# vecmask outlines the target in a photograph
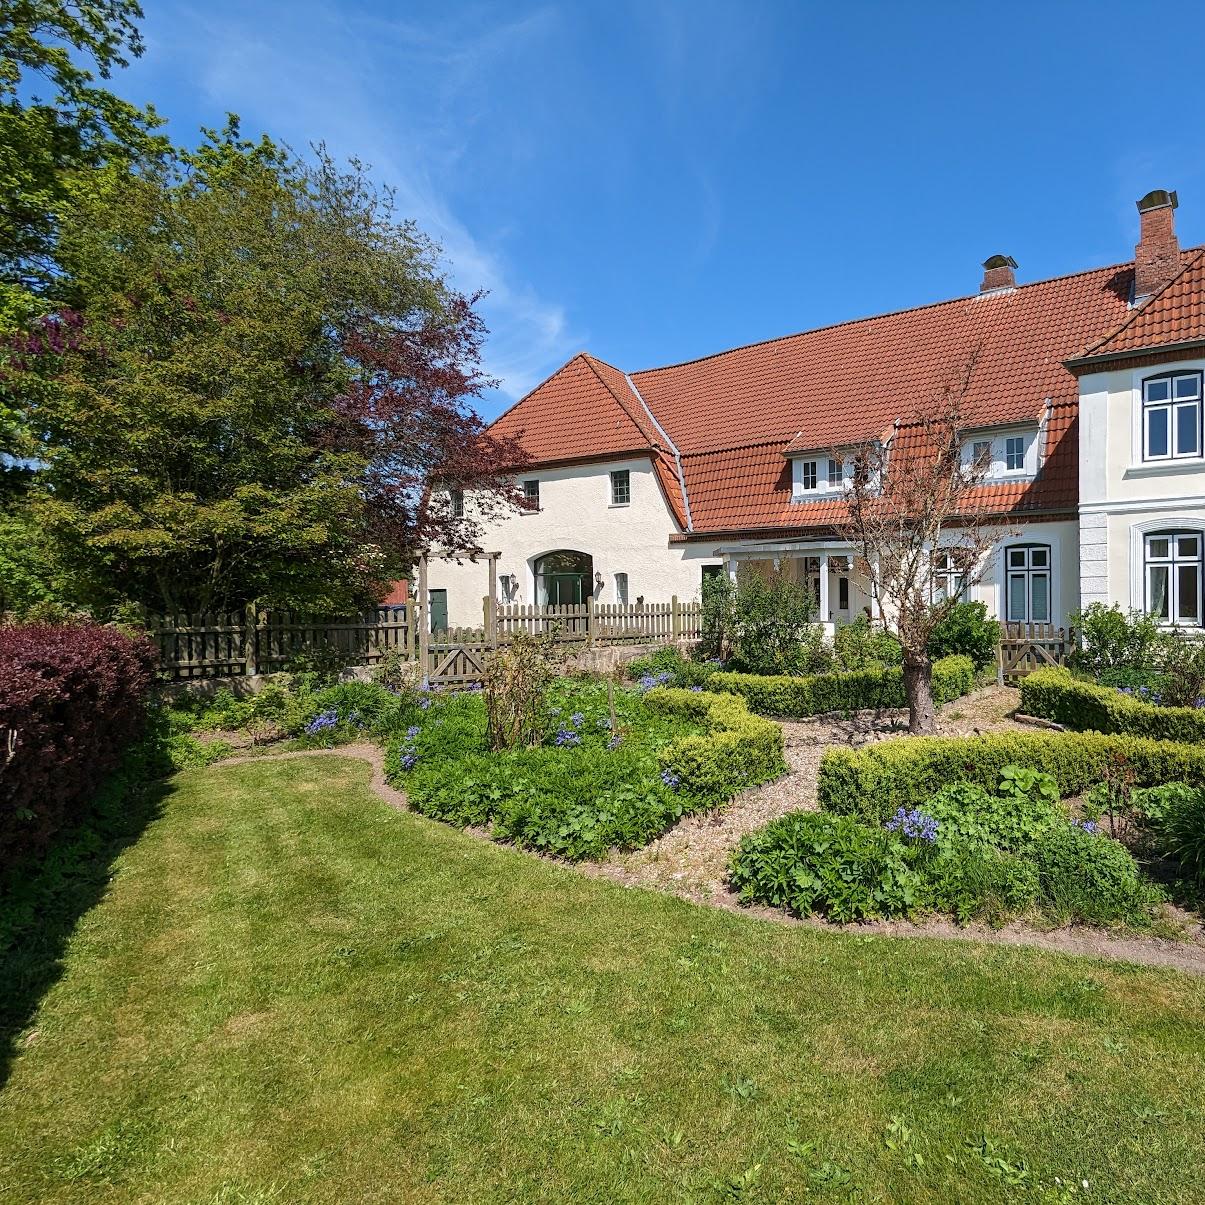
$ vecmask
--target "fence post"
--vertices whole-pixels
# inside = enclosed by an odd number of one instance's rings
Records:
[[[246,676],[251,677],[257,674],[256,646],[256,606],[254,602],[248,602],[244,608],[243,629],[243,641],[244,671]]]
[[[592,593],[586,597],[586,641],[588,649],[594,647],[595,643],[595,618],[596,614],[594,597]]]
[[[671,632],[673,640],[676,642],[680,640],[682,633],[682,617],[677,596],[673,595],[671,599]]]
[[[491,648],[497,648],[497,568],[500,552],[496,551],[489,554],[489,593],[486,609],[486,640]]]
[[[425,554],[420,557],[419,566],[419,587],[416,611],[416,623],[418,627],[418,653],[420,681],[425,680],[429,674],[428,653],[429,644],[428,599],[428,571],[427,558]]]

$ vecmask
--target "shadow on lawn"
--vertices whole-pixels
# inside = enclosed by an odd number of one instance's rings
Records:
[[[102,787],[86,816],[75,826],[58,834],[46,851],[6,873],[0,883],[0,1090],[6,1085],[14,1060],[20,1052],[20,1036],[32,1019],[42,998],[62,973],[63,952],[80,918],[101,900],[109,884],[113,862],[161,812],[164,801],[173,788],[167,780],[135,781],[120,771]]]

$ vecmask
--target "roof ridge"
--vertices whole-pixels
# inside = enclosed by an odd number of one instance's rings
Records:
[[[1134,307],[1132,311],[1118,327],[1087,347],[1077,358],[1086,358],[1115,339],[1149,311],[1154,303],[1161,298],[1199,262],[1205,254],[1205,247],[1190,248],[1185,254],[1189,256],[1177,272],[1158,290],[1147,298],[1142,305]]]
[[[587,352],[583,352],[581,355],[602,387],[610,394],[639,432],[648,442],[648,446],[655,449],[660,449],[660,444],[649,436],[644,424],[632,411],[630,400],[624,401],[598,370],[597,365],[602,365],[627,379],[627,374],[613,365]]]
[[[641,376],[684,367],[741,351],[870,322],[976,300],[985,294],[975,293],[845,320],[731,347],[718,351],[676,362],[635,371],[628,375]],[[1100,266],[1024,283],[1007,290],[1008,294],[1079,277],[1133,267],[1134,260]],[[1205,250],[1203,246],[1189,249],[1188,252]]]

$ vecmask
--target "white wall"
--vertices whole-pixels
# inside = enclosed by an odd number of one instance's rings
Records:
[[[1093,602],[1116,603],[1125,608],[1142,607],[1142,535],[1159,527],[1196,529],[1205,526],[1205,458],[1142,463],[1142,380],[1169,371],[1205,371],[1205,359],[1133,368],[1123,368],[1086,375],[1080,379],[1079,453],[1080,489],[1081,595],[1085,606]]]
[[[614,574],[621,572],[628,574],[628,601],[667,602],[675,595],[683,602],[700,597],[702,565],[721,565],[711,543],[670,544],[670,537],[679,531],[648,457],[593,464],[533,470],[521,476],[540,480],[540,511],[518,513],[488,526],[481,541],[484,551],[499,551],[498,573],[517,576],[521,588],[516,602],[535,603],[534,561],[546,553],[564,548],[592,555],[595,572],[603,575],[603,587],[595,593],[596,602],[616,602]],[[488,592],[488,563],[483,557],[475,564],[433,560],[429,567],[429,589],[447,589],[449,623],[453,626],[474,626],[483,623],[483,599]],[[629,470],[631,503],[625,506],[611,505],[610,471]],[[470,515],[473,501],[468,497],[465,508]]]
[[[1011,527],[990,554],[981,579],[971,588],[970,599],[986,603],[990,617],[1005,620],[1005,563],[1007,549],[1018,544],[1049,544],[1051,551],[1051,604],[1052,622],[1057,626],[1067,625],[1070,615],[1080,606],[1080,589],[1079,526],[1073,518],[1069,520],[1021,523]]]

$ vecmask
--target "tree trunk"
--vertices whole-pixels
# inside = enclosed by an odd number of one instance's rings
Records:
[[[903,667],[903,683],[909,711],[909,732],[913,734],[932,734],[935,730],[935,710],[931,682],[931,662],[926,654],[908,656],[905,652]]]

